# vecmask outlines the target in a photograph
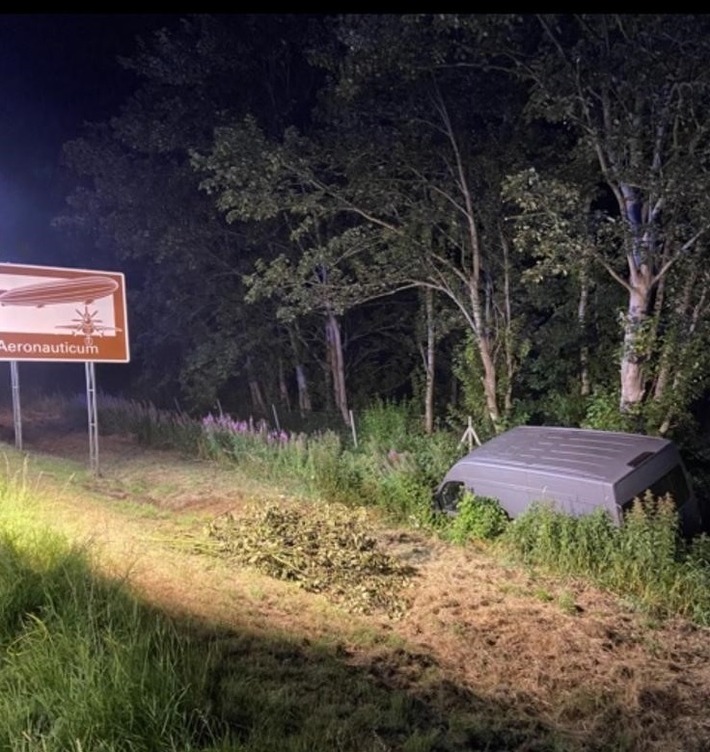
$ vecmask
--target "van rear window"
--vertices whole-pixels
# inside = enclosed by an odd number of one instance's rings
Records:
[[[681,465],[676,465],[667,473],[650,486],[648,490],[652,493],[655,498],[660,498],[669,493],[675,504],[676,508],[680,508],[688,501],[690,494],[689,488],[685,474]],[[632,499],[623,504],[623,508],[626,512],[631,506],[634,500]],[[643,493],[638,496],[644,497]]]
[[[677,507],[681,507],[685,504],[689,497],[689,490],[686,478],[681,465],[677,465],[666,474],[652,485],[649,489],[657,499],[667,494],[671,494]]]

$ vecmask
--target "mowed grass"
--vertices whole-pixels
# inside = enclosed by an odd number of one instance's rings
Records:
[[[524,622],[508,632],[504,610],[493,612],[484,635],[484,613],[500,597],[492,591],[476,600],[476,612],[460,607],[455,593],[432,610],[431,633],[414,648],[392,628],[349,617],[310,594],[297,599],[287,583],[247,576],[222,562],[207,563],[215,575],[209,582],[191,577],[197,561],[191,544],[202,506],[214,514],[217,502],[266,504],[298,491],[315,507],[327,499],[377,509],[403,527],[426,526],[431,468],[438,464],[411,450],[393,454],[387,449],[403,439],[363,435],[359,451],[345,449],[333,434],[272,445],[252,433],[219,436],[221,443],[190,457],[182,442],[168,439],[184,425],[166,420],[158,443],[182,452],[155,451],[153,432],[119,444],[108,474],[94,479],[85,465],[36,455],[31,462],[8,448],[0,488],[0,623],[0,749],[19,750],[373,750],[451,752],[467,750],[703,750],[703,739],[683,735],[682,746],[669,747],[670,733],[661,739],[663,720],[686,715],[694,730],[703,723],[693,708],[708,692],[704,682],[688,695],[666,679],[603,684],[579,674],[577,691],[554,694],[574,674],[577,656],[550,678],[535,663],[543,657],[549,631],[531,634],[541,651],[529,650],[530,671],[518,670],[507,691],[505,673],[485,661],[506,665],[507,654],[496,656],[496,641],[528,628]],[[689,552],[679,548],[670,518],[641,514],[624,533],[593,517],[581,523],[543,509],[506,530],[487,506],[488,516],[462,517],[450,536],[465,548],[493,531],[505,557],[514,552],[517,566],[542,568],[570,578],[584,577],[631,599],[643,610],[662,618],[679,614],[707,624],[707,560],[705,540]],[[465,683],[420,646],[448,639],[445,630],[477,643],[478,654],[467,657],[482,672]],[[521,593],[527,611],[536,612],[534,602],[553,605],[570,619],[579,618],[574,595],[558,588],[526,585]],[[189,619],[189,606],[223,599],[232,619]],[[178,586],[166,591],[134,585],[154,567],[169,570]],[[612,635],[597,656],[613,663],[617,632],[589,621],[589,632]],[[116,538],[122,544],[107,569],[105,542]],[[659,711],[639,705],[657,696],[670,698]],[[219,589],[220,578],[229,579],[232,590],[226,597]],[[441,571],[442,588],[452,588],[451,573]],[[450,610],[461,611],[450,624],[442,617]],[[498,546],[484,543],[492,561]],[[149,559],[139,543],[154,548]]]
[[[346,648],[337,641],[283,633],[228,629],[167,615],[131,592],[129,580],[108,578],[100,572],[90,544],[73,545],[47,521],[62,507],[62,494],[71,494],[75,503],[81,487],[34,463],[8,450],[0,483],[0,750],[131,750],[243,750],[247,752],[283,750],[419,751],[521,748],[529,738],[538,739],[536,749],[559,749],[559,734],[509,707],[490,704],[462,689],[455,692],[434,669],[422,686],[407,688],[393,686],[386,673],[352,665]],[[87,492],[87,508],[98,502]]]

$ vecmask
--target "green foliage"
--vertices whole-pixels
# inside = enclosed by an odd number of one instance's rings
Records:
[[[656,403],[643,417],[648,430],[684,426],[690,408],[708,386],[706,285],[702,231],[708,210],[705,156],[708,113],[702,64],[710,55],[705,21],[694,16],[595,16],[357,15],[333,17],[250,15],[221,18],[202,14],[148,40],[125,65],[136,74],[138,89],[112,118],[65,146],[65,158],[78,182],[58,223],[81,234],[83,243],[113,261],[142,267],[131,292],[140,394],[205,410],[219,398],[241,408],[249,398],[249,372],[253,368],[268,402],[278,392],[277,367],[303,361],[281,343],[283,321],[304,323],[309,378],[327,362],[322,339],[313,347],[313,320],[326,313],[346,314],[343,329],[362,323],[360,308],[391,311],[392,296],[404,293],[395,356],[386,354],[386,337],[358,329],[347,355],[348,378],[361,396],[372,383],[389,395],[413,380],[417,294],[424,289],[436,298],[437,336],[470,337],[454,366],[464,403],[451,406],[459,424],[471,415],[482,438],[534,415],[544,421],[612,427],[619,407],[576,402],[580,350],[591,344],[590,382],[606,394],[617,377],[621,330],[610,316],[627,290],[629,252],[663,277],[663,292],[650,291],[658,309],[629,320],[626,358],[644,361],[645,402]],[[493,356],[484,400],[480,352]],[[506,415],[492,427],[487,402]],[[575,313],[586,291],[586,315]],[[667,93],[669,75],[682,88]],[[436,369],[448,374],[452,364],[441,360]],[[438,351],[448,358],[449,340]],[[611,81],[619,96],[607,95]]]
[[[588,577],[596,583],[636,602],[651,613],[662,617],[675,614],[694,619],[703,624],[710,624],[710,568],[707,557],[708,547],[705,535],[687,544],[680,538],[677,512],[671,497],[656,499],[648,492],[643,499],[636,499],[622,525],[618,527],[605,510],[599,509],[588,515],[575,517],[559,511],[549,504],[535,504],[508,527],[501,539],[502,545],[528,564],[535,565],[566,575]]]
[[[456,514],[444,529],[444,536],[459,544],[464,544],[472,540],[494,540],[504,533],[509,523],[509,518],[496,499],[476,496],[466,491],[459,500]]]
[[[631,416],[622,414],[619,409],[620,394],[618,388],[607,390],[597,388],[588,400],[586,414],[581,424],[582,428],[612,431],[628,431],[632,429],[635,422]]]
[[[458,380],[461,386],[461,398],[459,407],[452,406],[450,418],[457,423],[465,425],[468,416],[472,417],[474,425],[482,442],[494,436],[496,429],[486,408],[486,404],[482,381],[483,373],[479,355],[471,336],[467,336],[459,346],[454,355],[452,367],[452,373]]]
[[[309,458],[308,465],[313,489],[323,498],[330,501],[348,504],[356,504],[367,500],[362,497],[361,468],[357,461],[357,455],[345,449],[341,438],[337,433],[329,431],[312,437],[309,443]]]
[[[431,502],[433,489],[432,485],[418,468],[404,469],[384,474],[380,479],[375,502],[380,506],[395,520],[419,526],[427,524],[430,518]]]
[[[413,403],[409,402],[399,403],[378,398],[358,415],[357,426],[360,444],[369,450],[376,451],[398,450],[403,451],[409,449],[417,434],[421,434],[421,424],[415,412]]]
[[[506,176],[502,190],[504,198],[512,203],[521,211],[514,219],[516,247],[534,260],[534,265],[523,272],[523,280],[538,284],[551,277],[560,276],[579,276],[581,270],[587,265],[594,241],[589,232],[589,207],[592,189],[560,179],[543,177],[535,168],[528,168],[522,172]],[[584,177],[581,168],[578,176]]]
[[[541,424],[572,427],[582,426],[589,409],[589,397],[580,396],[578,388],[566,392],[554,391],[548,393],[529,407],[535,411],[536,416],[541,416]]]
[[[618,531],[606,510],[600,508],[588,515],[578,518],[557,510],[550,504],[534,503],[508,527],[503,543],[513,548],[525,563],[545,566],[565,574],[586,574],[596,578],[607,565],[607,559],[610,543],[614,541]]]
[[[205,706],[200,707],[205,677],[205,653],[197,660],[192,647],[170,623],[133,602],[120,584],[101,581],[93,575],[83,551],[69,549],[63,541],[44,533],[31,537],[26,527],[22,536],[0,531],[0,719],[0,749],[80,750],[97,749],[143,752],[194,748],[209,737],[209,728],[203,721]]]

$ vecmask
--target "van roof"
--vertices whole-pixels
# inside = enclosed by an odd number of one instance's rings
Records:
[[[562,427],[538,426],[519,426],[497,436],[475,449],[458,462],[462,465],[481,465],[504,468],[515,468],[542,469],[562,475],[614,482],[626,476],[634,469],[672,443],[664,439],[637,434]]]

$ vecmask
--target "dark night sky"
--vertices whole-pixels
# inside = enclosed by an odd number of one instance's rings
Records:
[[[136,48],[136,35],[148,37],[153,30],[178,23],[180,17],[151,14],[0,14],[0,261],[61,265],[61,240],[49,226],[50,218],[62,205],[63,197],[57,189],[56,170],[62,143],[80,134],[83,122],[101,120],[113,115],[136,83],[132,73],[121,68],[116,61],[117,55],[131,56]]]

